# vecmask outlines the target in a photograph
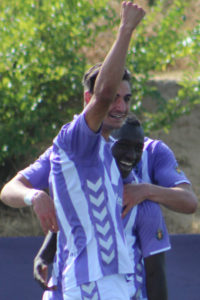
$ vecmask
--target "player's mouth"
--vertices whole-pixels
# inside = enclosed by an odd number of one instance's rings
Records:
[[[116,114],[118,113],[114,114],[116,113],[110,113],[109,116],[110,118],[122,121],[123,120],[126,118],[126,114]]]
[[[120,169],[127,172],[130,172],[133,167],[134,163],[133,161],[131,162],[123,160],[120,160],[118,163]]]

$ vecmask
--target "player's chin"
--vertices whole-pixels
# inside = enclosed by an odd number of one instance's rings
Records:
[[[126,178],[130,173],[132,169],[132,165],[128,166],[123,163],[119,162],[118,161],[118,166],[121,174],[123,178]]]
[[[111,128],[112,127],[114,129],[119,129],[123,124],[125,120],[125,118],[114,118],[110,117],[108,121],[108,122]]]

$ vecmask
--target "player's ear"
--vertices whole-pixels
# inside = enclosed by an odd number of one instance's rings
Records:
[[[86,105],[89,103],[92,96],[92,95],[89,91],[85,91],[84,94],[84,101]]]

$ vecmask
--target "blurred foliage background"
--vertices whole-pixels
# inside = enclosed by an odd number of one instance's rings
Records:
[[[95,0],[91,1],[81,0],[1,0],[0,5],[0,126],[0,180],[2,184],[37,156],[49,145],[63,123],[69,121],[74,113],[80,111],[82,106],[82,76],[86,69],[103,58],[111,44],[119,21],[119,6],[122,1]],[[198,1],[178,0],[152,0],[148,1],[140,1],[147,11],[146,19],[138,26],[129,50],[127,65],[133,75],[132,87],[133,91],[133,102],[132,109],[142,119],[146,135],[161,129],[167,132],[172,124],[179,116],[189,113],[200,101],[199,53],[200,39],[200,26],[198,18],[199,14],[194,10]],[[156,74],[178,69],[179,67],[185,73],[178,82],[179,90],[176,97],[168,100],[164,99],[157,88],[148,83],[153,80]],[[156,103],[155,111],[149,111],[142,106],[142,99],[146,96],[151,96]],[[191,21],[190,17],[192,8],[194,13]]]

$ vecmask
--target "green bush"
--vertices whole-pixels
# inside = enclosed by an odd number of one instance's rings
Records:
[[[1,147],[0,152],[0,167],[8,160],[14,164],[25,157],[27,153],[35,155],[39,153],[38,145],[46,142],[50,143],[60,127],[66,120],[71,119],[74,109],[78,109],[82,106],[81,99],[82,87],[80,83],[86,67],[86,59],[82,52],[83,47],[91,47],[98,33],[115,24],[115,14],[113,10],[108,9],[108,1],[62,0],[46,0],[34,1],[28,0],[10,1],[2,0],[0,6],[0,38],[1,42],[0,57],[0,140]],[[103,26],[99,20],[104,16]]]

